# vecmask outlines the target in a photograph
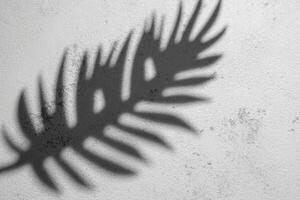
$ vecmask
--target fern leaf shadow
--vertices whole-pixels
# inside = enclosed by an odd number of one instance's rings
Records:
[[[75,95],[77,124],[73,127],[69,126],[67,122],[64,81],[67,52],[64,53],[58,72],[55,91],[55,112],[49,112],[45,95],[42,78],[39,79],[39,108],[43,126],[43,130],[38,132],[30,117],[30,113],[25,96],[25,91],[21,92],[17,108],[18,121],[24,138],[28,139],[30,146],[26,151],[13,142],[5,128],[1,129],[8,147],[18,154],[18,159],[13,163],[0,168],[0,173],[7,172],[25,165],[30,165],[41,182],[48,188],[58,192],[59,188],[44,166],[46,158],[52,157],[63,170],[67,174],[80,186],[88,188],[92,185],[79,174],[65,159],[61,153],[66,147],[70,147],[81,156],[100,168],[114,174],[125,175],[134,175],[136,171],[117,161],[96,154],[82,145],[87,138],[93,138],[106,144],[118,151],[145,163],[146,159],[136,147],[104,134],[104,129],[109,125],[115,127],[124,133],[161,146],[171,150],[171,145],[156,133],[119,122],[120,114],[129,113],[139,118],[182,128],[195,133],[195,128],[178,116],[163,112],[143,111],[138,111],[133,108],[137,103],[143,101],[161,104],[183,104],[206,101],[206,98],[187,95],[179,95],[163,96],[163,90],[174,87],[201,85],[213,79],[212,75],[175,80],[175,74],[193,69],[200,69],[211,66],[222,56],[218,54],[199,58],[200,54],[218,41],[225,34],[226,27],[209,40],[203,41],[203,38],[213,25],[217,18],[222,4],[220,0],[209,19],[193,39],[189,38],[194,27],[203,1],[199,0],[195,7],[192,15],[179,41],[175,41],[182,19],[182,4],[180,4],[174,26],[165,48],[161,49],[161,44],[163,29],[163,22],[158,26],[154,16],[149,26],[145,28],[141,38],[137,45],[132,66],[130,82],[130,97],[124,101],[121,96],[125,64],[132,35],[131,32],[123,44],[120,52],[117,57],[116,62],[112,63],[112,58],[115,51],[113,47],[107,59],[102,61],[103,57],[100,47],[95,60],[92,76],[87,78],[88,56],[86,52],[82,59],[78,76]],[[101,112],[94,112],[94,96],[97,89],[102,91],[105,104]],[[149,80],[145,79],[145,62],[148,58],[152,59],[155,67],[156,75]]]

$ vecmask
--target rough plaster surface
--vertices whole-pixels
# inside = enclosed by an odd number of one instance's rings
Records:
[[[194,136],[176,131],[166,131],[164,137],[173,144],[175,152],[171,153],[147,144],[138,143],[144,152],[152,161],[147,166],[122,158],[127,163],[139,167],[140,173],[136,177],[125,178],[113,177],[92,166],[71,151],[65,151],[66,155],[87,178],[95,184],[94,190],[85,190],[78,187],[49,159],[47,167],[63,189],[62,195],[53,194],[39,184],[31,169],[25,168],[0,176],[0,199],[30,200],[35,199],[86,199],[175,200],[207,200],[212,199],[229,200],[250,200],[254,199],[269,200],[293,200],[300,199],[300,83],[300,17],[299,12],[300,4],[299,0],[265,0],[261,1],[249,0],[224,0],[221,14],[213,31],[228,25],[226,36],[211,49],[224,53],[224,57],[211,69],[219,76],[215,81],[197,90],[213,100],[209,103],[183,107],[169,108],[179,113],[197,127],[200,136]],[[71,78],[76,71],[76,63],[85,49],[93,53],[101,42],[107,51],[114,40],[122,40],[133,27],[136,39],[143,27],[144,22],[154,10],[158,16],[166,15],[166,35],[171,27],[179,1],[169,0],[162,1],[156,0],[151,1],[119,0],[112,1],[98,0],[85,1],[69,0],[65,1],[49,0],[24,2],[13,0],[0,0],[0,125],[6,125],[19,144],[26,146],[25,142],[19,137],[15,117],[17,99],[21,89],[26,88],[31,108],[36,111],[37,79],[41,73],[48,88],[52,88],[62,52],[66,47],[70,49],[71,55],[69,61],[74,67],[68,72]],[[1,164],[12,160],[16,157],[6,146],[1,135],[0,144]],[[215,1],[206,1],[199,27],[215,4]],[[186,19],[196,1],[183,1]],[[88,141],[92,147],[98,148],[94,141]]]

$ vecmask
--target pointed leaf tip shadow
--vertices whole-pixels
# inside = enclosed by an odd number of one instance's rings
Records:
[[[116,127],[127,133],[145,140],[153,143],[158,144],[168,149],[172,150],[172,149],[171,145],[164,140],[160,137],[155,134],[150,132],[150,131],[143,130],[133,127],[129,127],[131,126],[121,124],[117,124]]]
[[[115,140],[115,139],[104,136],[100,138],[101,141],[114,148],[122,153],[124,153],[137,159],[142,161],[146,161],[144,156],[134,147],[125,143],[124,142]]]
[[[55,158],[56,162],[58,163],[60,167],[62,167],[73,180],[77,183],[85,187],[90,188],[93,186],[89,183],[80,175],[61,157],[59,156]]]
[[[140,111],[138,112],[134,112],[133,114],[139,117],[156,122],[161,123],[163,123],[176,126],[187,129],[188,131],[195,132],[195,129],[182,119],[176,116],[164,113],[143,112],[142,112]]]
[[[194,26],[197,18],[199,14],[200,9],[202,4],[202,0],[199,0],[190,19],[186,28],[183,33],[182,37],[184,40],[188,40]]]
[[[23,153],[23,150],[12,141],[10,137],[9,137],[7,132],[4,126],[2,126],[2,130],[1,132],[3,133],[4,139],[6,143],[12,150],[20,155]],[[16,169],[24,165],[26,163],[20,158],[18,158],[14,163],[6,165],[7,166],[1,166],[0,169],[0,174],[2,173]]]
[[[214,79],[215,79],[216,76],[213,73],[213,75],[197,77],[185,79],[177,80],[171,85],[174,87],[180,87],[193,86],[205,84],[205,83]]]
[[[76,148],[75,151],[77,151],[80,155],[99,167],[108,171],[114,173],[122,175],[131,175],[135,174],[135,171],[132,170],[124,166],[123,166],[119,163],[117,163],[102,157],[97,155],[90,151],[81,147],[82,148]]]
[[[29,113],[27,104],[25,98],[25,90],[23,90],[19,98],[18,107],[18,120],[19,124],[21,127],[22,131],[21,131],[26,138],[31,141],[35,139],[36,134],[37,134],[33,124],[30,118],[30,114]]]
[[[171,96],[167,96],[163,98],[159,99],[156,100],[157,103],[174,104],[187,104],[199,102],[204,102],[208,100],[208,98],[201,97],[197,97],[186,95],[173,95]]]
[[[180,0],[179,10],[178,8],[177,18],[176,20],[172,31],[171,34],[167,47],[168,48],[170,48],[175,42],[175,41],[179,27],[180,21],[181,23],[182,13],[182,3]]]
[[[47,187],[56,192],[60,192],[60,191],[57,185],[52,179],[49,175],[45,168],[44,167],[42,163],[35,162],[32,166],[36,173],[36,174],[41,182],[47,186]]]
[[[208,32],[215,22],[219,14],[222,2],[222,0],[219,0],[219,1],[212,14],[209,18],[209,19],[205,24],[201,31],[198,34],[196,38],[199,39],[203,38],[206,33]],[[225,32],[226,28],[225,28],[220,32]]]
[[[1,133],[2,131],[4,138],[4,139],[8,146],[13,150],[18,153],[22,153],[23,152],[21,148],[14,143],[9,136],[9,135],[4,126],[3,125]]]

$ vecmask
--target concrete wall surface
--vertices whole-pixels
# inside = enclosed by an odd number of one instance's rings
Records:
[[[119,133],[118,129],[110,128],[106,131],[137,148],[148,161],[144,163],[114,150],[89,137],[84,144],[96,152],[135,168],[138,173],[133,176],[120,176],[109,173],[88,161],[70,148],[64,148],[63,157],[94,187],[87,189],[75,183],[50,156],[43,165],[60,189],[60,193],[54,192],[41,182],[32,168],[28,165],[0,174],[0,200],[68,199],[111,200],[293,200],[300,199],[300,21],[300,0],[223,0],[217,20],[205,38],[208,39],[216,34],[226,25],[227,29],[221,39],[202,54],[207,55],[219,53],[223,55],[217,62],[205,69],[191,72],[190,74],[216,74],[216,78],[207,84],[185,89],[192,94],[198,94],[208,97],[211,101],[182,105],[162,105],[154,106],[149,103],[142,103],[139,107],[169,111],[193,125],[199,134],[194,135],[182,128],[130,118],[130,122],[155,131],[173,147],[171,151],[149,142]],[[157,19],[165,17],[162,45],[166,45],[176,19],[179,1],[175,0],[113,0],[90,0],[86,1],[72,0],[34,0],[30,1],[0,0],[0,121],[2,129],[0,136],[0,167],[13,162],[19,157],[7,144],[3,133],[5,129],[13,142],[23,149],[28,148],[29,142],[22,135],[17,121],[18,101],[22,90],[26,90],[26,101],[30,110],[30,117],[38,127],[38,81],[40,76],[43,80],[48,101],[54,100],[54,88],[60,61],[65,49],[68,50],[66,79],[69,83],[70,95],[74,89],[74,81],[78,73],[78,67],[84,51],[89,52],[89,64],[94,61],[98,45],[102,45],[105,58],[115,40],[119,42],[115,50],[120,51],[121,46],[129,32],[134,30],[127,64],[132,63],[133,52],[143,31],[145,21],[149,23],[151,16],[155,11]],[[200,30],[208,19],[218,2],[205,0],[193,34]],[[181,29],[185,28],[198,0],[183,0],[183,19]],[[71,94],[66,102],[74,106]],[[76,119],[69,117],[70,124],[76,124]],[[68,114],[72,116],[72,109],[68,109]]]

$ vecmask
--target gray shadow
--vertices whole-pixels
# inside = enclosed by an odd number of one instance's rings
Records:
[[[120,52],[117,57],[116,62],[112,62],[112,57],[114,53],[113,47],[107,59],[103,62],[100,48],[94,63],[94,70],[91,77],[86,78],[88,57],[87,53],[83,56],[78,76],[75,95],[77,124],[71,128],[67,123],[64,80],[66,53],[64,53],[57,76],[55,94],[55,112],[49,112],[41,77],[39,81],[39,96],[40,110],[43,127],[43,131],[37,132],[31,119],[24,89],[20,94],[17,112],[18,120],[23,136],[30,142],[30,147],[24,150],[12,141],[4,127],[2,131],[7,145],[18,154],[18,159],[13,163],[0,168],[0,173],[5,173],[25,165],[30,165],[41,182],[51,190],[58,192],[59,188],[44,167],[44,161],[51,156],[75,182],[81,186],[88,188],[92,185],[79,174],[63,157],[61,153],[66,147],[70,147],[81,156],[100,168],[111,173],[121,175],[132,175],[137,172],[123,164],[106,157],[95,154],[82,145],[87,138],[93,138],[106,144],[118,151],[143,162],[147,161],[137,147],[115,139],[104,133],[104,128],[109,125],[120,129],[122,133],[131,135],[159,145],[168,149],[172,148],[158,133],[144,130],[137,127],[123,124],[118,121],[121,114],[128,113],[140,118],[182,128],[194,133],[195,129],[180,117],[162,112],[144,111],[135,111],[134,106],[138,103],[143,101],[161,104],[186,104],[206,101],[206,98],[184,95],[163,96],[162,91],[169,88],[176,87],[201,85],[214,78],[213,75],[189,78],[178,80],[174,79],[176,74],[193,69],[200,69],[211,66],[222,56],[218,54],[199,58],[199,54],[215,44],[225,33],[225,28],[208,40],[203,42],[203,38],[213,25],[219,13],[221,4],[220,0],[209,19],[193,39],[189,38],[194,27],[203,1],[199,0],[195,7],[192,15],[187,24],[179,41],[175,41],[182,18],[182,4],[180,4],[175,23],[165,48],[161,49],[161,42],[164,23],[158,27],[154,16],[148,27],[145,27],[140,40],[137,45],[132,66],[130,85],[130,97],[126,100],[121,99],[123,79],[128,49],[132,33],[130,33],[123,44]],[[100,112],[94,113],[94,95],[96,90],[102,90],[105,102],[104,108]],[[145,80],[145,62],[146,58],[152,58],[155,67],[156,75],[150,80]]]

